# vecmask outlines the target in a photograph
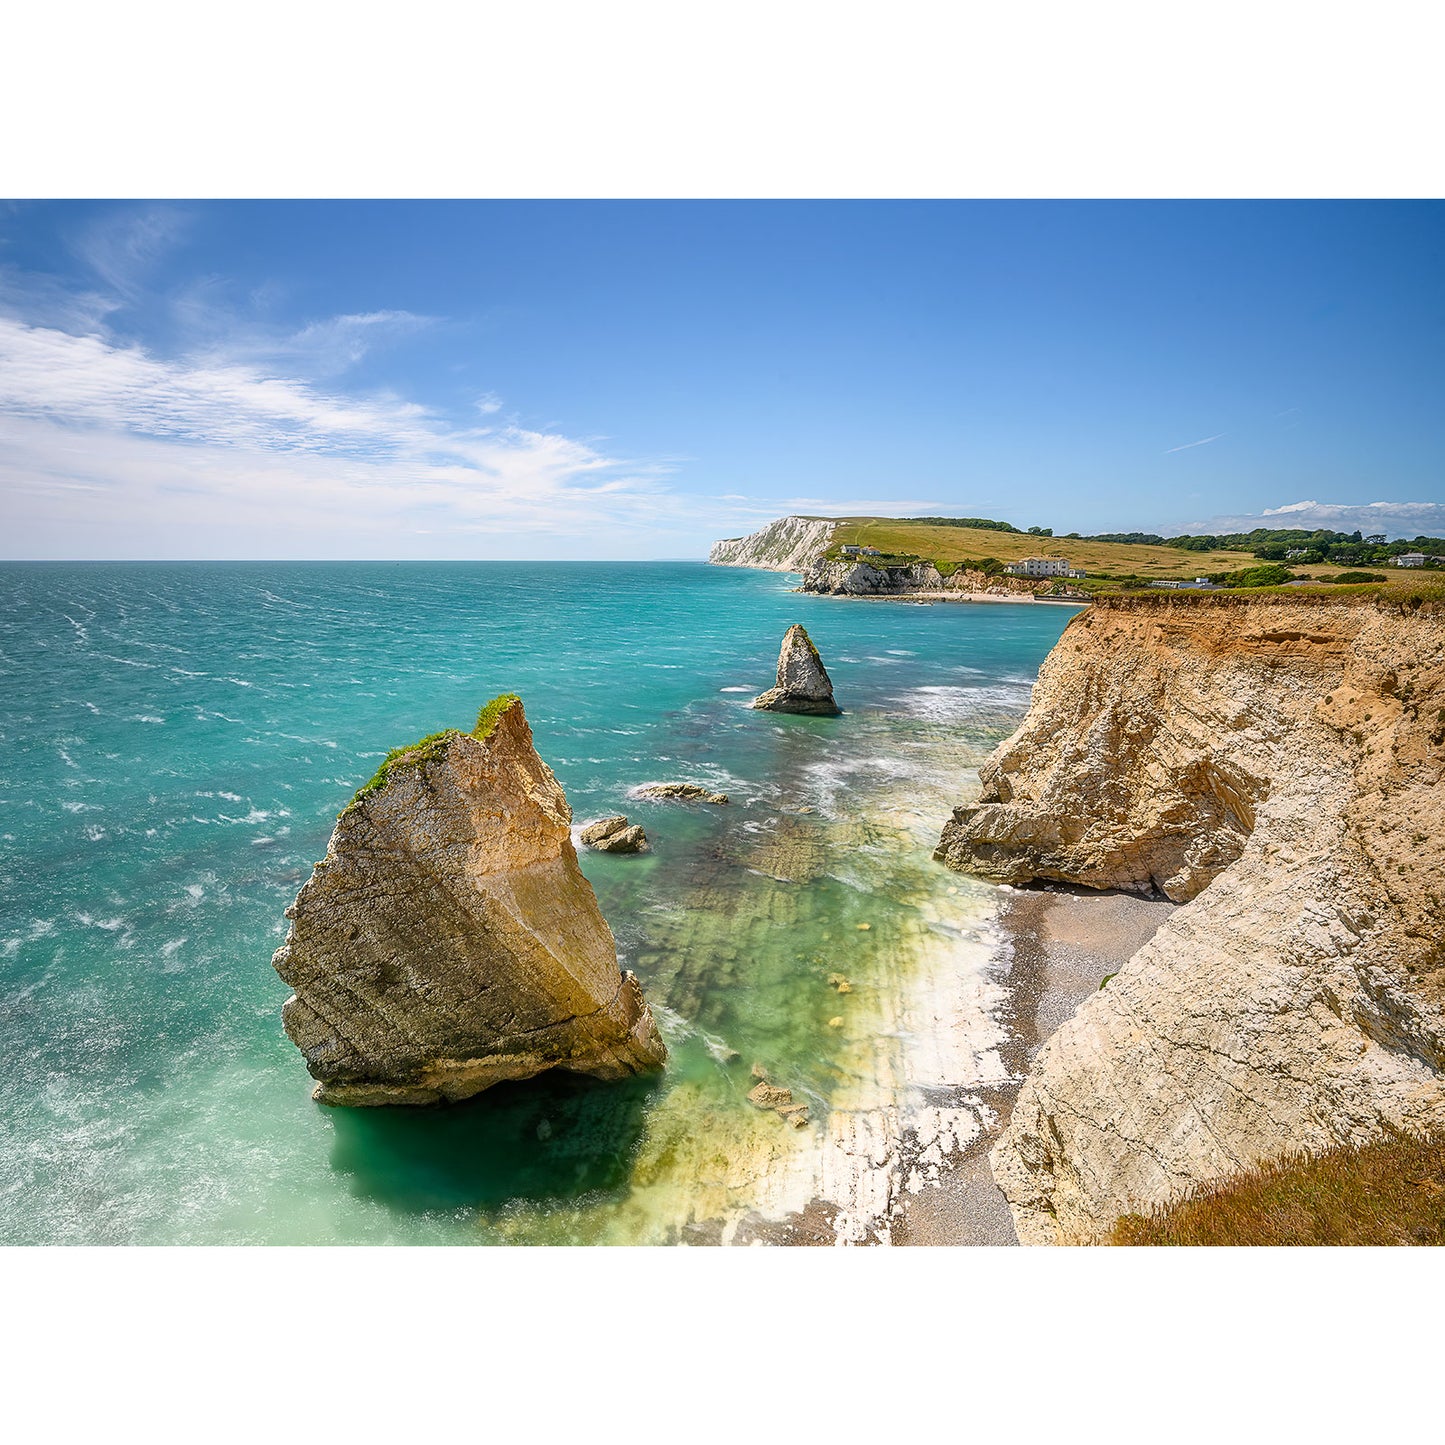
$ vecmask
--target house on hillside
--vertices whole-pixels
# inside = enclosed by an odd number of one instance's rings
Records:
[[[848,544],[844,544],[841,549],[843,556],[858,556],[863,554],[864,550],[860,545]]]
[[[1423,567],[1426,560],[1424,553],[1412,552],[1398,555],[1394,560],[1397,567]]]
[[[1072,569],[1067,559],[1057,558],[1032,557],[1018,560],[1005,566],[1005,572],[1010,575],[1035,578],[1080,576],[1084,575]]]

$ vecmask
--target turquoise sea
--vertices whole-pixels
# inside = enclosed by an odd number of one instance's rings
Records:
[[[853,602],[793,594],[793,577],[688,564],[190,564],[0,565],[0,1243],[413,1243],[742,1241],[808,1209],[842,1240],[885,1239],[896,1203],[988,1135],[990,1092],[1008,1081],[1000,1055],[1007,977],[996,957],[992,890],[932,864],[928,851],[977,764],[1023,714],[1034,673],[1073,612],[1057,606]],[[289,901],[325,847],[335,815],[388,749],[445,726],[469,726],[480,704],[503,690],[521,693],[540,751],[564,785],[578,823],[618,810],[645,824],[655,851],[640,859],[582,854],[626,964],[639,972],[673,1055],[663,1079],[621,1085],[558,1077],[499,1087],[461,1106],[429,1110],[331,1110],[313,1103],[303,1060],[279,1027],[286,990],[270,967]],[[795,620],[810,629],[847,713],[839,719],[787,718],[748,710],[749,698],[770,683],[781,634]],[[800,1132],[745,1103],[755,1061],[812,1105],[813,1122]],[[696,779],[731,795],[727,808],[629,800],[638,784]]]

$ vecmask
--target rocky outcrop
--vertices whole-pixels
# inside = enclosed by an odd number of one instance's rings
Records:
[[[703,786],[685,782],[670,782],[645,785],[634,790],[632,796],[639,798],[672,801],[699,801],[714,805],[726,805],[729,800],[727,794],[713,791]]]
[[[597,851],[624,853],[635,853],[648,851],[648,841],[641,825],[629,825],[627,817],[620,815],[615,815],[595,822],[580,830],[580,840],[584,845]]]
[[[805,629],[798,623],[788,629],[781,644],[775,686],[757,697],[750,706],[756,709],[796,714],[828,716],[838,715],[841,711],[834,699],[832,684],[817,649]]]
[[[1440,932],[1445,880],[1445,613],[1438,604],[1221,598],[1106,599],[1072,620],[1042,669],[1026,721],[980,771],[983,795],[946,826],[937,854],[951,866],[1015,883],[1041,877],[1166,896],[1181,903],[1150,941],[1041,1048],[991,1160],[1025,1242],[1078,1242],[1102,1238],[1116,1217],[1273,1156],[1445,1123],[1445,953]]]
[[[810,1110],[808,1104],[795,1102],[791,1089],[777,1085],[771,1080],[761,1064],[753,1064],[752,1075],[758,1081],[747,1095],[748,1101],[758,1109],[775,1113],[787,1123],[798,1129],[806,1127],[810,1121]]]
[[[392,754],[338,818],[327,852],[286,913],[292,924],[273,966],[295,992],[282,1009],[285,1031],[303,1052],[321,1102],[352,1105],[420,1104],[465,1098],[502,1080],[525,1079],[552,1067],[611,1079],[659,1068],[667,1055],[635,975],[619,970],[614,940],[578,863],[569,832],[571,813],[560,785],[535,750],[520,700],[508,695],[484,709],[472,734],[448,730]]]
[[[865,596],[905,596],[918,593],[947,593],[1029,597],[1040,592],[1056,590],[1056,579],[1032,580],[961,567],[946,574],[932,563],[888,564],[843,558],[835,560],[820,556],[805,570],[799,590],[826,595]]]
[[[785,572],[801,572],[828,549],[837,523],[831,519],[790,516],[772,522],[758,531],[745,537],[715,542],[709,550],[708,562],[714,565],[746,567]]]

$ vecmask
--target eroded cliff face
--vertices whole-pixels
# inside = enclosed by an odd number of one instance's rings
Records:
[[[273,965],[295,992],[283,1008],[283,1027],[304,1054],[322,1102],[355,1105],[428,1103],[466,1097],[502,1080],[526,1078],[553,1067],[612,1079],[660,1067],[667,1055],[635,975],[620,971],[613,938],[578,864],[569,831],[571,813],[559,782],[536,753],[520,700],[501,699],[484,713],[476,734],[449,731],[390,757],[376,780],[339,817],[327,851],[287,913],[293,922]]]
[[[1027,720],[983,768],[980,802],[955,810],[936,855],[954,867],[1014,883],[1039,878],[1165,895],[1183,904],[1115,977],[1042,1047],[991,1160],[1025,1242],[1084,1242],[1102,1237],[1119,1214],[1286,1151],[1368,1140],[1387,1126],[1445,1125],[1445,917],[1445,611],[1434,605],[1315,603],[1282,599],[1164,598],[1104,601],[1072,621],[1042,669]]]
[[[785,572],[803,572],[828,548],[837,523],[831,519],[791,516],[776,520],[749,536],[715,542],[710,549],[708,560],[713,565],[738,566]]]
[[[932,563],[924,562],[908,565],[880,565],[865,560],[817,558],[804,571],[800,591],[831,595],[872,596],[902,596],[922,592],[986,593],[1003,596],[1013,594],[1026,597],[1055,586],[1053,579],[1043,581],[988,574],[973,568],[960,568],[944,577]]]

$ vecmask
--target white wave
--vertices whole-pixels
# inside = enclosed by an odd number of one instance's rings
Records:
[[[941,685],[922,686],[890,697],[888,701],[905,709],[909,714],[928,721],[961,722],[1006,714],[1015,714],[1021,718],[1028,705],[1029,688],[1015,684],[995,684],[976,686]]]
[[[718,689],[722,693],[749,693],[753,691],[753,688],[749,686],[728,686]]]

